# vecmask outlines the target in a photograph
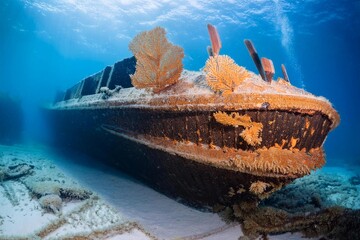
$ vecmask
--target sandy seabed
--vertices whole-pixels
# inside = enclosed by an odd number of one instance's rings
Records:
[[[24,145],[6,146],[0,145],[0,239],[118,239],[122,240],[155,239],[220,239],[235,240],[243,235],[240,224],[236,222],[225,222],[218,214],[192,208],[184,205],[157,192],[122,173],[91,159],[78,154],[61,154],[46,146],[40,145]],[[350,208],[360,208],[359,187],[347,188],[346,193],[334,191],[328,197],[328,201]],[[332,175],[339,181],[348,182],[349,178],[356,175],[356,170],[347,170],[343,168],[325,168],[316,174]],[[268,239],[303,239],[301,233],[286,233],[280,235],[272,236]]]

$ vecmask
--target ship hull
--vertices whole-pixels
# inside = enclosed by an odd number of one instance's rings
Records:
[[[244,153],[256,151],[255,147],[248,144],[239,136],[241,129],[222,125],[216,122],[212,116],[215,111],[163,111],[138,108],[112,107],[110,108],[67,108],[46,109],[45,112],[53,130],[57,144],[80,150],[109,163],[121,170],[135,177],[155,189],[171,197],[181,199],[188,204],[200,206],[228,205],[241,201],[257,201],[303,175],[270,172],[266,174],[246,169],[242,171],[228,162],[232,157]],[[296,147],[304,149],[305,155],[310,155],[307,149],[317,148],[321,150],[322,143],[330,128],[331,122],[325,115],[312,113],[312,115],[297,113],[261,110],[239,110],[238,113],[251,115],[254,121],[263,122],[265,139],[256,149],[266,149],[272,146],[283,144],[282,140],[288,138],[287,145],[282,145],[288,150],[283,150],[295,155],[300,153],[293,153],[288,149]],[[259,194],[250,191],[252,184],[257,182],[267,183],[265,190]],[[298,141],[296,146],[291,143],[290,139],[298,135],[304,135],[304,141]],[[306,135],[306,128],[310,129],[312,125],[317,132]],[[295,128],[290,128],[295,125],[300,125]],[[219,162],[226,162],[223,166]]]

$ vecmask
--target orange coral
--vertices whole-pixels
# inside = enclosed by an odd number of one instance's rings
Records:
[[[290,149],[291,151],[294,147],[295,148],[296,145],[299,139],[300,138],[296,138],[292,137],[290,141],[291,147],[290,145]]]
[[[227,113],[219,111],[219,112],[214,113],[213,115],[216,121],[224,125],[234,126],[235,127],[242,126],[245,128],[240,135],[248,144],[254,146],[261,143],[262,139],[260,136],[263,127],[262,123],[252,122],[250,116],[246,115],[239,115],[239,113],[235,112],[232,113],[228,115]]]
[[[136,71],[134,75],[131,75],[132,84],[137,88],[152,88],[154,92],[158,92],[168,86],[177,82],[181,74],[183,68],[182,59],[185,56],[182,48],[171,44],[166,38],[164,29],[160,27],[156,27],[155,29],[149,31],[145,31],[139,34],[133,39],[129,45],[129,47],[137,59],[136,67]]]
[[[246,115],[242,115],[242,116],[238,113],[237,112],[233,112],[228,115],[228,114],[224,112],[219,111],[213,114],[214,118],[215,116],[216,121],[224,125],[232,126],[236,127],[241,126],[246,127],[250,127],[251,120],[250,116]]]
[[[305,148],[301,150],[297,149],[290,150],[288,149],[282,149],[278,146],[267,148],[265,147],[251,151],[235,150],[230,148],[225,151],[219,148],[207,148],[202,145],[191,144],[178,142],[175,145],[173,140],[162,137],[154,137],[145,135],[128,133],[122,133],[109,129],[104,124],[102,128],[110,133],[117,135],[148,146],[152,148],[157,149],[204,164],[210,165],[216,167],[249,173],[260,176],[274,176],[285,175],[290,178],[295,178],[309,174],[311,171],[322,167],[325,163],[324,153],[322,148],[310,149],[308,152]],[[270,183],[274,188],[277,186]]]
[[[259,195],[264,193],[266,189],[267,188],[271,186],[269,183],[266,183],[261,181],[257,181],[252,183],[249,189],[249,191],[256,195]]]
[[[233,59],[228,56],[224,55],[216,55],[209,58],[206,63],[204,70],[206,74],[206,79],[209,86],[215,91],[220,91],[224,95],[228,95],[234,92],[235,88],[241,84],[245,79],[249,77],[248,71],[244,68],[236,64]]]
[[[259,144],[262,142],[262,138],[260,136],[263,126],[262,123],[258,123],[254,122],[250,125],[250,127],[245,128],[245,129],[240,135],[248,144],[254,146]]]
[[[290,82],[287,81],[280,77],[278,77],[277,82],[283,85],[291,86],[289,85],[291,85]]]

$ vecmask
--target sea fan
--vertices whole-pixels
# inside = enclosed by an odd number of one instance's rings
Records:
[[[224,55],[215,55],[217,56],[210,57],[207,61],[204,70],[206,74],[206,79],[208,84],[214,91],[218,92],[222,92],[223,95],[228,95],[234,92],[235,88],[241,84],[245,79],[249,77],[248,71],[244,68],[236,64],[233,59],[228,56]]]
[[[154,92],[158,92],[168,86],[177,82],[181,74],[183,68],[182,59],[185,56],[182,48],[171,44],[166,38],[164,29],[160,27],[156,27],[155,29],[149,31],[145,31],[137,35],[130,43],[129,47],[137,59],[136,67],[136,71],[134,75],[131,75],[132,84],[137,88],[151,88]]]

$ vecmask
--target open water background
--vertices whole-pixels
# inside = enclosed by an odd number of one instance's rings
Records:
[[[257,71],[243,43],[244,38],[252,40],[260,56],[272,59],[276,69],[276,77],[281,75],[280,63],[285,63],[292,84],[301,87],[314,94],[323,96],[329,99],[340,113],[342,121],[339,127],[329,134],[325,144],[328,165],[347,164],[345,165],[360,164],[360,94],[360,1],[352,0],[343,0],[339,1],[325,0],[284,1],[276,0],[238,1],[234,0],[220,1],[193,0],[185,1],[149,0],[5,0],[0,2],[0,92],[7,93],[21,101],[25,117],[23,133],[25,141],[35,141],[47,139],[47,131],[38,110],[38,106],[51,102],[57,90],[64,90],[87,76],[131,55],[127,45],[137,33],[158,26],[166,28],[169,40],[185,49],[184,68],[191,70],[198,70],[202,68],[207,58],[206,46],[210,44],[206,24],[210,23],[216,26],[222,40],[223,47],[220,53],[229,55],[239,64],[255,72]]]

